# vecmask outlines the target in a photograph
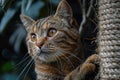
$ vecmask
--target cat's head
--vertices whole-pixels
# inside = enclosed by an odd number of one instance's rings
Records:
[[[79,38],[78,27],[76,22],[73,18],[73,14],[71,8],[68,3],[64,0],[62,0],[59,4],[56,12],[53,16],[45,17],[47,18],[40,19],[36,21],[30,18],[29,17],[22,14],[20,17],[25,27],[27,32],[28,32],[26,40],[28,48],[28,51],[31,56],[35,59],[35,58],[41,61],[48,62],[57,61],[55,60],[60,59],[75,55],[77,52],[78,47],[79,49]]]

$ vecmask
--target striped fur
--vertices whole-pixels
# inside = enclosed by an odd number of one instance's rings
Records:
[[[22,14],[21,17],[21,19],[25,27],[27,32],[28,32],[27,36],[26,41],[28,48],[28,52],[35,62],[35,71],[37,74],[37,80],[63,80],[65,77],[65,80],[73,80],[75,79],[70,79],[71,75],[73,78],[72,73],[73,73],[77,74],[76,69],[77,69],[79,65],[81,65],[83,58],[82,47],[80,41],[79,33],[78,30],[78,26],[76,22],[73,18],[72,10],[71,9],[68,3],[64,0],[62,0],[59,5],[55,14],[56,15],[51,16],[35,21],[28,17]],[[85,71],[84,75],[85,74],[90,71],[94,70],[95,68],[94,64],[90,63],[93,65],[91,69],[89,68],[87,69],[89,70],[85,69],[83,65],[83,71]],[[88,63],[87,67],[89,67],[89,65]],[[83,74],[80,76],[84,76]],[[95,55],[94,57],[96,57]],[[69,75],[69,79],[68,77]],[[79,80],[81,80],[80,78]]]

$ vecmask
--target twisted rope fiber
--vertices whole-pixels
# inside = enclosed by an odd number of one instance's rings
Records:
[[[120,0],[99,0],[99,31],[100,29],[99,34],[99,38],[98,36],[99,42],[99,55],[101,56],[100,71],[100,76],[101,80],[120,80]]]

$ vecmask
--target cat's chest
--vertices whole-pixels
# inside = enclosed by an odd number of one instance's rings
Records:
[[[45,69],[36,67],[35,70],[35,71],[37,75],[37,80],[63,80],[63,78],[65,77],[64,74],[63,76],[61,72],[56,70],[50,69]]]
[[[37,75],[37,80],[63,80],[63,79],[72,69],[70,65],[62,64],[61,66],[59,65],[55,66],[57,65],[51,67],[50,65],[42,64],[35,64],[35,71]]]

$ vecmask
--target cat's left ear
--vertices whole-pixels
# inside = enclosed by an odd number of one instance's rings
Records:
[[[62,0],[59,4],[57,8],[57,10],[54,16],[56,17],[65,18],[69,20],[73,17],[73,15],[72,10],[70,6],[66,0]]]
[[[35,21],[31,18],[23,14],[22,15],[21,13],[20,18],[22,22],[25,27],[25,28],[27,31],[31,28],[30,27]]]

